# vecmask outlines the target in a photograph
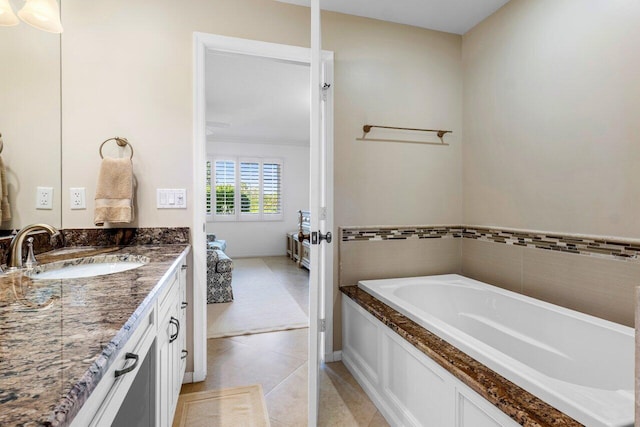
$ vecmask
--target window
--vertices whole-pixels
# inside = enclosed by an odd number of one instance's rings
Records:
[[[265,159],[223,158],[212,158],[207,161],[207,198],[206,202],[207,214],[215,221],[260,221],[283,220],[282,181],[283,162],[281,160]]]

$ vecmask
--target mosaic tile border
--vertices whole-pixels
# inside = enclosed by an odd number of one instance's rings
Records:
[[[636,240],[594,236],[589,236],[531,231],[455,225],[443,225],[441,226],[365,227],[348,227],[340,228],[341,242],[366,241],[398,240],[440,238],[464,238],[561,252],[584,255],[595,256],[640,262],[640,241]]]
[[[436,225],[438,226],[394,227],[386,227],[340,228],[342,242],[355,241],[388,240],[425,239],[436,238],[458,238],[463,237],[464,227],[460,226]]]

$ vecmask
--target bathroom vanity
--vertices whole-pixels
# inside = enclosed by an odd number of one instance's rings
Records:
[[[99,276],[45,280],[33,279],[20,272],[5,273],[0,278],[0,425],[95,426],[128,425],[171,426],[186,366],[186,311],[187,305],[186,284],[188,244],[90,248],[64,248],[41,256],[57,263],[64,258],[84,258],[89,265],[103,255],[147,261],[143,265],[130,270]]]

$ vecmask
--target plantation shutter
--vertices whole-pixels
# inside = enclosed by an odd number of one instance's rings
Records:
[[[263,164],[263,175],[262,173],[263,183],[262,195],[263,201],[263,219],[270,219],[274,220],[278,219],[282,219],[283,210],[282,205],[282,162],[266,161]]]
[[[206,192],[206,200],[205,205],[206,213],[207,217],[212,215],[212,161],[207,159],[206,164],[206,180],[205,184]]]
[[[215,160],[215,208],[214,217],[217,219],[222,219],[226,217],[230,219],[235,219],[236,210],[235,209],[235,162],[230,160]]]
[[[260,178],[261,165],[259,161],[240,161],[240,197],[241,217],[248,216],[255,218],[260,216],[261,204],[261,196],[260,189],[261,185]]]

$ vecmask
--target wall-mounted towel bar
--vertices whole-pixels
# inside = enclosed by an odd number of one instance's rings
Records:
[[[395,127],[390,126],[370,125],[367,124],[363,126],[363,136],[360,138],[356,138],[356,140],[363,141],[377,141],[394,142],[415,143],[420,144],[443,145],[450,145],[444,142],[443,136],[448,133],[452,133],[452,131],[446,130],[423,129],[417,128]],[[382,138],[384,139],[366,138],[367,134],[371,131],[372,128],[376,128],[396,130],[416,131],[421,132],[433,132],[437,133],[437,135],[441,142],[437,143],[437,142],[420,141],[412,140],[405,140]]]
[[[134,151],[132,146],[126,138],[116,137],[113,138],[110,138],[106,140],[100,145],[99,152],[101,159],[105,158],[104,157],[102,151],[103,146],[108,142],[112,140],[115,140],[119,147],[124,147],[128,145],[131,151],[130,159],[132,159]]]

